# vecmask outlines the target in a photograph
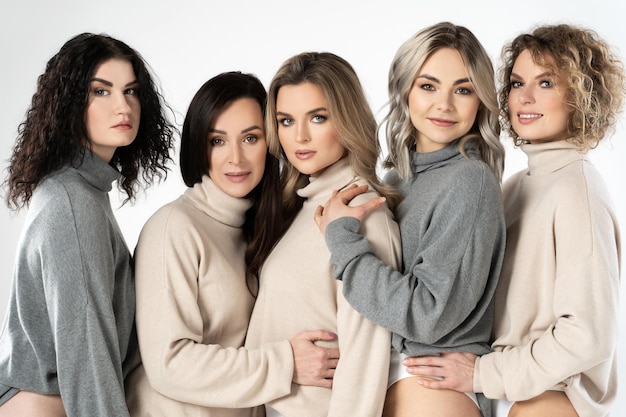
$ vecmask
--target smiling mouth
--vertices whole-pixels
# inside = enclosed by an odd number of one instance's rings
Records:
[[[518,114],[518,118],[523,119],[534,119],[539,118],[543,116],[542,114],[538,114],[534,113],[532,114]]]

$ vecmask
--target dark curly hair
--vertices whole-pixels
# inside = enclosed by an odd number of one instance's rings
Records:
[[[100,64],[113,58],[125,60],[131,63],[139,86],[138,95],[141,108],[140,124],[136,138],[130,145],[117,148],[109,164],[119,170],[122,175],[117,187],[128,195],[124,203],[135,198],[140,175],[148,187],[155,177],[161,180],[167,176],[167,164],[171,159],[170,154],[176,129],[165,116],[165,110],[170,109],[159,92],[148,67],[140,54],[121,41],[103,34],[82,33],[67,41],[48,62],[44,73],[39,76],[36,90],[25,118],[18,128],[18,135],[8,167],[8,177],[5,183],[8,189],[7,200],[8,206],[17,210],[28,205],[36,186],[49,174],[78,158],[82,158],[91,145],[87,133],[85,115],[88,104],[90,80]]]

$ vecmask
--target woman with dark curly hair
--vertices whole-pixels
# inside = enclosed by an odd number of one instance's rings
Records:
[[[500,104],[505,125],[514,141],[528,157],[528,167],[509,178],[502,187],[507,230],[505,257],[496,295],[493,352],[477,358],[469,353],[453,353],[437,358],[413,358],[408,361],[416,374],[444,376],[442,381],[423,380],[426,387],[482,392],[489,398],[498,399],[495,416],[570,417],[607,417],[617,394],[617,330],[620,265],[619,254],[620,242],[618,225],[606,184],[588,158],[588,153],[614,128],[626,94],[624,67],[607,43],[591,30],[568,25],[549,25],[518,36],[504,48],[501,76]]]
[[[164,115],[165,104],[142,57],[125,43],[107,36],[84,33],[69,40],[49,61],[41,76],[25,120],[20,127],[8,170],[8,206],[18,210],[27,205],[29,209],[19,245],[8,309],[0,340],[0,416],[128,416],[125,400],[123,381],[130,368],[130,360],[135,354],[134,312],[135,296],[130,253],[114,217],[108,195],[115,180],[131,201],[135,195],[141,178],[147,185],[166,176],[174,128]]]

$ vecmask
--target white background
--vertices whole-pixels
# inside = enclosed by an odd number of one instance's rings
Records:
[[[71,37],[82,32],[105,33],[123,40],[142,54],[156,74],[166,98],[176,113],[176,123],[180,126],[192,96],[205,81],[220,72],[234,70],[255,73],[267,87],[275,71],[286,58],[306,50],[329,51],[344,57],[354,66],[362,81],[378,119],[383,118],[388,67],[399,45],[423,27],[445,20],[466,26],[477,35],[498,67],[501,46],[519,33],[543,23],[572,23],[592,28],[613,45],[622,60],[626,60],[625,2],[618,0],[529,0],[516,2],[451,0],[429,1],[416,0],[372,2],[366,0],[274,1],[140,1],[0,0],[0,178],[5,179],[5,171],[18,126],[23,119],[36,85],[36,79],[44,70],[47,60]],[[178,155],[173,154],[175,162],[166,182],[141,194],[134,206],[127,205],[116,211],[118,219],[132,252],[142,225],[157,208],[178,196],[184,189],[177,165]],[[601,144],[591,156],[607,181],[615,202],[619,219],[626,236],[626,199],[622,190],[626,173],[626,117],[622,116],[614,137]],[[11,213],[4,204],[0,209],[0,319],[4,317],[9,292],[14,255],[25,212]],[[512,147],[508,137],[502,136],[507,149],[505,178],[526,165],[525,154]],[[621,385],[616,415],[626,408],[626,355],[620,363]],[[621,303],[619,352],[624,352],[626,345],[626,302]],[[114,190],[111,196],[115,208],[119,206],[118,193]],[[622,285],[622,301],[626,294]]]

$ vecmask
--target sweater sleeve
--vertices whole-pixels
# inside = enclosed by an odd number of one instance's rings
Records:
[[[434,204],[428,226],[417,242],[402,241],[403,245],[416,248],[410,258],[404,258],[406,274],[387,265],[375,255],[367,238],[359,233],[359,221],[353,218],[340,218],[329,224],[326,230],[326,238],[331,254],[335,278],[343,280],[345,296],[355,309],[374,322],[407,339],[425,344],[455,344],[454,340],[442,341],[467,319],[483,297],[488,286],[493,290],[501,262],[504,245],[504,222],[499,186],[485,168],[460,175],[445,190]],[[405,222],[400,227],[408,228],[413,226]]]
[[[226,347],[216,343],[206,343],[203,336],[204,322],[222,321],[226,327],[229,317],[207,317],[198,306],[198,294],[200,290],[198,283],[200,255],[210,257],[190,234],[194,232],[194,226],[187,221],[174,218],[172,211],[164,210],[149,220],[139,239],[136,254],[137,314],[137,329],[143,365],[150,384],[160,394],[178,401],[208,407],[244,408],[262,404],[290,392],[293,373],[293,356],[290,343],[286,340],[265,345],[257,349],[246,349],[242,347]],[[273,380],[275,384],[265,384],[266,380]],[[220,258],[213,262],[223,262]],[[232,279],[225,275],[223,279]]]
[[[387,384],[390,348],[390,335],[387,330],[373,323],[354,310],[344,297],[341,290],[342,283],[338,281],[337,302],[338,307],[337,320],[341,358],[337,366],[333,382],[333,388],[328,417],[341,417],[349,415],[368,417],[378,417],[382,412]],[[398,230],[389,210],[385,208],[377,211],[370,216],[363,225],[363,232],[371,241],[377,255],[381,260],[394,267],[399,265],[400,249]]]
[[[474,386],[490,398],[507,398],[512,401],[526,400],[562,383],[566,391],[583,385],[586,392],[568,395],[580,414],[578,398],[583,395],[587,402],[603,402],[602,396],[609,390],[611,366],[617,343],[617,328],[619,285],[619,232],[616,219],[607,200],[608,193],[600,180],[588,182],[588,177],[584,183],[570,183],[558,190],[558,196],[552,196],[556,208],[552,216],[555,252],[545,256],[556,257],[550,262],[540,258],[534,261],[548,266],[555,265],[554,276],[543,276],[542,281],[554,280],[552,312],[555,321],[543,333],[518,346],[511,346],[480,358],[476,363]],[[591,178],[595,174],[587,172]]]
[[[58,186],[57,197],[50,202],[54,207],[47,207],[38,220],[44,225],[45,232],[40,244],[40,260],[43,273],[43,282],[50,323],[54,337],[57,360],[57,373],[61,397],[68,416],[128,416],[124,392],[120,341],[118,337],[115,314],[112,307],[115,282],[115,265],[111,237],[107,232],[108,218],[98,203],[91,201],[81,202],[94,205],[74,210],[67,195]]]

